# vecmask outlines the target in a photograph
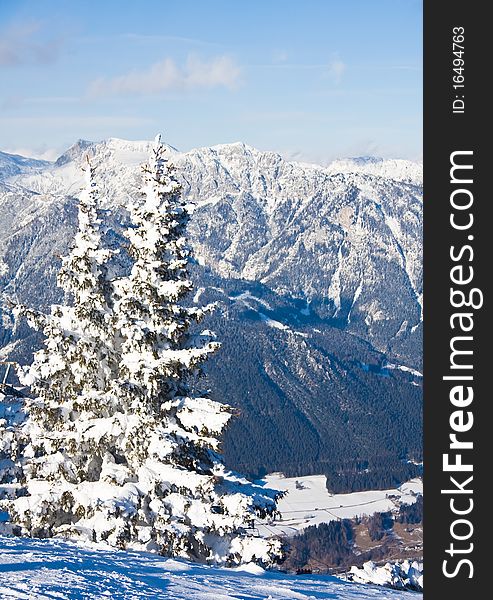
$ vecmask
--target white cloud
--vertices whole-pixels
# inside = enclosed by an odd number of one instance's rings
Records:
[[[184,67],[178,66],[173,59],[167,58],[160,62],[154,64],[147,69],[141,71],[133,70],[123,75],[112,78],[100,78],[92,82],[89,88],[89,96],[120,95],[148,95],[157,94],[167,91],[185,91],[197,89],[208,89],[222,87],[229,89],[234,89],[239,86],[241,70],[229,56],[219,56],[205,62],[196,56],[190,56]]]
[[[328,71],[329,75],[333,80],[335,84],[341,83],[342,77],[346,70],[346,65],[340,58],[337,54],[334,54],[328,65]]]

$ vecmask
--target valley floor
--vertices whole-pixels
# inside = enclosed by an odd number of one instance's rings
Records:
[[[40,540],[0,537],[0,599],[47,600],[69,600],[73,599],[100,600],[107,598],[113,600],[263,600],[422,600],[422,594],[395,591],[384,588],[347,583],[330,576],[314,575],[297,576],[263,571],[257,567],[248,565],[238,569],[225,569],[193,564],[144,553],[116,551],[78,546],[74,544],[55,540]]]
[[[257,523],[256,530],[260,535],[267,537],[274,535],[291,536],[301,532],[307,527],[342,519],[350,519],[380,512],[395,511],[400,504],[412,504],[416,502],[417,494],[423,494],[423,486],[422,479],[417,478],[404,483],[399,488],[384,490],[370,490],[361,492],[342,494],[332,494],[328,492],[326,485],[326,475],[315,475],[289,478],[279,473],[269,474],[262,482],[268,487],[288,492],[286,496],[278,500],[278,508],[282,519],[264,523]]]

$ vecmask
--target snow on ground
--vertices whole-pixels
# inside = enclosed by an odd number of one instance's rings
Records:
[[[423,374],[420,372],[407,366],[390,363],[386,363],[384,366],[385,369],[396,369],[401,370],[405,372],[408,372],[417,377],[423,377]]]
[[[423,378],[423,374],[419,371],[407,366],[398,364],[390,363],[386,363],[382,366],[378,368],[374,365],[370,365],[363,363],[359,363],[362,369],[367,372],[372,371],[373,373],[382,377],[389,377],[389,370],[398,370],[409,373],[411,375],[416,378],[421,379]],[[409,381],[413,385],[420,385],[415,381]]]
[[[282,323],[276,320],[270,318],[264,314],[263,313],[259,313],[261,320],[265,322],[269,327],[271,327],[282,330],[290,330],[290,328]]]
[[[275,320],[260,312],[258,312],[260,319],[268,326],[272,328],[288,332],[292,334],[308,338],[309,334],[302,332],[293,330],[284,324],[279,321]]]
[[[399,503],[412,504],[416,501],[416,494],[423,494],[423,485],[421,479],[414,479],[405,483],[397,489],[369,491],[345,494],[330,494],[326,487],[326,477],[322,475],[307,476],[295,478],[286,478],[282,474],[276,473],[267,476],[263,481],[267,487],[289,492],[277,503],[282,516],[281,520],[256,524],[257,531],[260,535],[265,536],[276,534],[292,535],[310,526],[335,520],[390,511],[396,508]]]
[[[263,306],[268,310],[272,310],[272,306],[264,300],[252,294],[248,291],[247,291],[237,295],[228,296],[229,299],[236,302],[242,302],[246,307],[251,309],[256,310],[249,301],[253,301]]]
[[[102,600],[106,598],[113,600],[315,600],[389,600],[422,599],[421,593],[411,597],[408,593],[341,581],[335,577],[319,575],[299,576],[264,571],[250,565],[236,569],[217,568],[164,558],[158,555],[133,552],[112,551],[86,547],[56,540],[40,540],[0,537],[0,599],[41,600]]]
[[[384,566],[379,566],[371,561],[364,563],[362,568],[353,566],[347,576],[351,581],[362,583],[369,583],[401,589],[409,588],[419,590],[423,590],[423,562],[404,560],[396,563],[387,562]]]
[[[339,159],[335,160],[326,167],[326,172],[331,173],[361,173],[371,175],[387,177],[394,180],[406,182],[418,185],[423,181],[423,168],[422,163],[418,162],[395,159],[386,160],[372,157],[361,157],[359,158],[353,158]]]

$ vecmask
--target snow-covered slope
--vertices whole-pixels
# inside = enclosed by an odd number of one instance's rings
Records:
[[[286,478],[279,474],[273,474],[265,477],[264,482],[267,487],[288,492],[278,503],[278,508],[281,515],[280,519],[275,521],[257,524],[257,529],[260,535],[267,536],[275,534],[291,536],[296,534],[308,527],[336,520],[347,519],[395,510],[400,504],[412,504],[416,502],[416,495],[424,493],[421,479],[416,479],[405,483],[397,489],[368,491],[346,494],[329,494],[326,485],[326,477],[321,475],[309,476],[294,478]]]
[[[423,172],[422,163],[399,159],[392,159],[388,160],[372,157],[360,157],[362,158],[344,159],[335,160],[327,166],[328,173],[364,173],[378,176],[422,186],[423,176]]]
[[[74,599],[97,600],[108,598],[115,600],[309,600],[319,599],[348,600],[403,600],[411,597],[407,593],[345,582],[330,576],[295,576],[273,572],[265,572],[258,568],[249,565],[236,569],[222,569],[168,559],[155,555],[110,551],[93,548],[84,548],[56,540],[36,540],[0,537],[0,599],[16,598],[22,600],[70,600]],[[421,594],[415,594],[412,598],[421,599]]]
[[[24,157],[16,154],[7,153],[0,151],[0,179],[4,179],[16,175],[35,172],[49,167],[51,163],[47,161]]]

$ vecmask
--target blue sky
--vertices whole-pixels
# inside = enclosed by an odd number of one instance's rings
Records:
[[[167,142],[182,150],[239,140],[264,150],[273,150],[295,159],[324,163],[336,157],[366,155],[420,159],[422,155],[422,4],[420,0],[252,0],[247,1],[199,0],[103,0],[0,0],[0,149],[51,158],[80,138],[98,140],[105,138],[150,139],[160,131]]]

